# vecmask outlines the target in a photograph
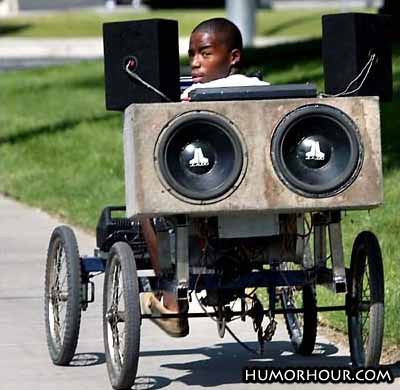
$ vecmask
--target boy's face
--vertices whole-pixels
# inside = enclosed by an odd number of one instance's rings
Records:
[[[237,48],[231,51],[223,44],[223,34],[206,32],[196,32],[191,34],[189,52],[188,51],[192,72],[193,83],[203,83],[207,82],[228,76],[233,65],[237,64],[240,59],[240,52]]]

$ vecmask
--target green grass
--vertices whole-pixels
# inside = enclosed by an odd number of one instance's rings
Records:
[[[123,154],[122,147],[122,115],[118,113],[107,113],[104,108],[103,66],[101,62],[88,62],[79,64],[32,70],[0,73],[0,191],[29,204],[42,208],[89,229],[94,229],[101,209],[108,204],[124,204]],[[399,293],[398,284],[400,241],[400,152],[400,138],[397,133],[400,126],[400,98],[396,97],[394,102],[382,104],[382,142],[384,157],[385,206],[369,212],[351,212],[346,215],[343,228],[346,254],[348,259],[352,243],[357,233],[365,228],[377,232],[382,246],[385,265],[386,319],[385,333],[388,341],[400,344],[400,334],[397,330]],[[267,80],[276,83],[313,81],[322,89],[323,75],[320,60],[320,40],[316,39],[302,43],[247,51],[248,63],[251,67],[263,70]],[[395,50],[394,69],[395,91],[400,88],[400,48]],[[345,325],[343,313],[334,313],[326,316],[332,324],[343,329]],[[323,289],[318,296],[320,304],[334,302],[335,296]]]
[[[121,135],[122,123],[120,114],[105,113],[103,98],[102,63],[84,63],[77,65],[31,71],[3,73],[0,78],[0,96],[2,103],[0,121],[0,174],[1,190],[25,201],[66,217],[72,222],[91,228],[95,226],[99,211],[105,204],[124,204],[123,186],[122,139]]]
[[[102,23],[125,20],[133,20],[151,18],[164,18],[175,19],[179,21],[180,36],[188,36],[195,25],[208,18],[219,16],[225,16],[225,11],[221,9],[213,10],[195,10],[166,10],[143,12],[109,13],[105,12],[99,13],[80,11],[59,12],[47,15],[42,15],[19,17],[0,20],[0,36],[29,37],[91,37],[102,36]],[[300,10],[278,11],[258,10],[257,15],[257,34],[265,36],[300,36],[304,37],[321,36],[321,15],[339,11],[330,9],[323,10]],[[367,12],[375,12],[373,9]]]

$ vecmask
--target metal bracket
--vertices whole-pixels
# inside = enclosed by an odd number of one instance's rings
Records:
[[[158,258],[159,262],[160,270],[162,274],[168,274],[172,272],[171,256],[170,239],[170,235],[168,231],[157,231],[158,254]]]
[[[189,277],[189,233],[188,224],[185,217],[185,223],[177,225],[175,230],[176,234],[176,239],[175,243],[176,247],[176,275],[175,273],[177,284],[177,299],[188,299]]]
[[[326,266],[327,252],[326,228],[327,224],[326,219],[323,214],[317,214],[313,216],[314,234],[314,255],[315,263],[318,268]]]
[[[328,227],[329,233],[330,249],[332,258],[333,272],[333,278],[334,286],[336,293],[343,293],[347,292],[346,272],[345,269],[344,260],[343,245],[341,227],[340,216],[340,212],[336,212],[332,214],[331,222]]]
[[[296,219],[296,231],[298,235],[296,242],[296,262],[302,265],[305,269],[309,269],[313,267],[314,263],[311,252],[309,244],[309,238],[305,237],[306,233],[305,228],[305,214],[297,214]]]
[[[83,283],[82,282],[81,289],[82,293],[81,304],[81,310],[86,311],[89,303],[93,303],[95,300],[95,286],[93,282],[91,281],[87,281]]]
[[[296,242],[296,261],[300,264],[304,263],[303,262],[304,252],[304,239],[300,237],[301,234],[301,236],[305,234],[304,223],[304,214],[297,214],[296,217],[296,232],[298,235]]]

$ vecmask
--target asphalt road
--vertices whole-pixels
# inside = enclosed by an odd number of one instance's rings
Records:
[[[61,222],[44,213],[0,196],[0,311],[0,390],[74,390],[78,389],[93,390],[111,389],[108,381],[102,337],[101,311],[102,277],[97,280],[96,300],[83,315],[80,339],[77,353],[70,367],[56,367],[51,364],[45,343],[43,313],[43,286],[46,248],[52,229]],[[191,319],[191,334],[183,339],[170,339],[152,323],[144,320],[142,326],[140,361],[135,389],[194,389],[215,388],[227,390],[258,388],[262,385],[244,385],[241,381],[242,367],[252,365],[262,365],[267,367],[320,366],[346,366],[349,362],[347,347],[333,345],[326,337],[319,336],[316,350],[313,356],[305,358],[294,355],[284,325],[280,322],[274,340],[266,345],[266,351],[264,357],[255,357],[241,347],[228,334],[223,340],[218,337],[214,322],[207,319]],[[257,347],[251,323],[237,321],[231,324],[234,332],[253,349]],[[91,254],[95,242],[93,236],[77,231],[81,253]],[[358,385],[324,385],[324,389],[359,389]],[[289,385],[272,384],[268,387],[274,389],[287,389]],[[319,385],[296,385],[296,388],[319,389]],[[368,387],[387,389],[389,385]]]

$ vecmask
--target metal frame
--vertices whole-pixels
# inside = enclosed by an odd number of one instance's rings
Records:
[[[277,287],[294,286],[299,287],[313,283],[330,287],[337,293],[345,293],[347,289],[349,269],[345,268],[344,264],[343,247],[341,231],[341,211],[327,212],[312,213],[312,221],[314,240],[314,264],[302,270],[289,270],[285,271],[274,269],[273,263],[270,270],[254,271],[244,275],[231,282],[224,282],[223,277],[211,269],[189,266],[189,222],[186,216],[177,216],[171,219],[175,233],[174,248],[172,249],[170,243],[171,236],[168,230],[157,232],[160,245],[162,277],[157,277],[152,269],[138,270],[140,292],[144,292],[143,287],[151,280],[155,281],[155,285],[161,290],[171,290],[171,279],[177,299],[187,299],[189,291],[198,291],[212,289],[244,289],[250,287],[265,287],[269,289],[269,295],[274,294]],[[98,252],[96,256],[81,258],[83,280],[84,301],[85,307],[94,300],[94,285],[90,279],[94,276],[105,271],[108,253]],[[303,239],[298,240],[296,247],[296,262],[305,261],[301,258],[306,246],[303,214],[297,214],[297,230]],[[301,312],[301,309],[276,309],[274,297],[270,298],[270,309],[264,312],[279,314],[293,312]],[[345,310],[345,306],[325,306],[316,308],[320,311],[330,311]],[[327,245],[329,241],[332,264],[332,268],[327,268]],[[184,314],[189,317],[205,317],[211,314],[199,313]],[[142,318],[151,318],[144,314]],[[171,317],[178,317],[181,315],[171,315]],[[121,237],[117,233],[115,237]]]

